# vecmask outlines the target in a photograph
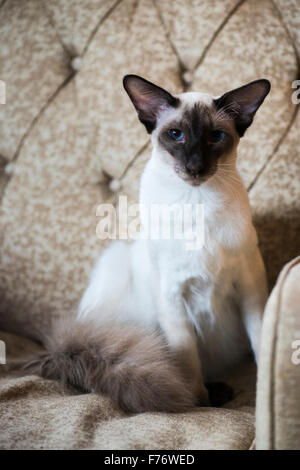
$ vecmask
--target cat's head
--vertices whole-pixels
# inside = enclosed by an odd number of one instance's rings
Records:
[[[236,89],[229,91],[220,97],[216,98],[210,95],[201,93],[184,93],[174,96],[165,90],[136,75],[125,75],[123,82],[124,86],[137,111],[139,119],[145,126],[148,133],[152,135],[152,141],[157,154],[166,162],[173,167],[175,172],[184,180],[193,186],[197,186],[205,181],[217,171],[218,165],[226,163],[235,152],[238,142],[252,122],[255,114],[270,90],[270,82],[265,79],[256,80]]]

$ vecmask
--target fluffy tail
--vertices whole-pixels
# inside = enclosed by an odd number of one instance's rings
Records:
[[[72,321],[57,326],[49,338],[44,341],[47,348],[46,352],[26,365],[27,372],[36,374],[48,379],[58,380],[65,385],[74,387],[82,391],[107,394],[118,403],[121,408],[128,412],[162,411],[169,412],[182,412],[196,405],[196,400],[185,381],[181,372],[170,352],[159,334],[147,331],[138,327],[118,326],[103,326],[95,328],[94,324],[82,323]]]

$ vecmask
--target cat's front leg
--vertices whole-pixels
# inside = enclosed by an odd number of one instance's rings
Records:
[[[178,290],[174,289],[170,289],[170,285],[163,285],[160,301],[159,312],[159,320],[160,326],[166,338],[170,350],[174,352],[183,373],[187,380],[190,384],[193,391],[197,397],[200,404],[205,405],[209,404],[208,392],[205,386],[202,373],[202,367],[197,346],[197,338],[195,330],[193,326],[187,317],[182,298],[182,293]]]
[[[255,252],[243,257],[240,264],[239,274],[237,284],[239,295],[240,308],[243,322],[249,338],[256,362],[258,363],[260,343],[263,314],[268,294],[265,270],[262,258],[258,248],[257,248]]]

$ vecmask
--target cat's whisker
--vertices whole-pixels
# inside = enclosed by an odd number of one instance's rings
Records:
[[[225,178],[222,178],[220,174],[216,174],[215,177],[217,181],[218,181],[220,186],[226,187],[226,190],[229,191],[231,198],[230,196],[230,200],[223,202],[227,205],[230,204],[232,198],[233,200],[237,195],[237,190],[236,192],[232,184],[228,184],[230,183],[226,180],[226,176]]]

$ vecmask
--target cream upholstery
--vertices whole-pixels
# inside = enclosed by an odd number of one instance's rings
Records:
[[[240,146],[239,168],[248,189],[271,287],[284,264],[299,253],[299,236],[300,162],[298,145],[300,120],[297,106],[291,102],[292,82],[299,76],[298,61],[300,46],[300,5],[298,0],[223,0],[176,0],[87,0],[42,0],[0,0],[0,79],[6,82],[6,105],[0,105],[0,329],[35,339],[37,329],[47,329],[54,319],[74,312],[87,281],[91,267],[105,244],[96,237],[96,207],[102,202],[116,202],[118,194],[126,194],[131,201],[136,201],[140,174],[150,152],[149,140],[122,88],[122,76],[127,73],[137,73],[173,91],[196,90],[218,94],[257,78],[266,77],[272,82],[272,91]],[[2,409],[6,432],[0,432],[0,446],[24,448],[82,447],[179,448],[249,448],[254,436],[253,407],[254,367],[232,378],[240,395],[223,410],[199,410],[183,418],[156,415],[126,418],[105,398],[77,395],[62,391],[59,386],[36,378],[12,379],[8,366],[0,384],[0,396],[11,404]],[[27,340],[3,333],[13,356],[18,357],[36,347]],[[111,179],[119,179],[122,187],[117,194],[109,190]],[[81,58],[79,71],[72,68],[73,58]],[[45,434],[33,431],[37,422],[42,423]],[[98,424],[90,418],[97,414]],[[112,425],[107,431],[108,420]]]
[[[300,376],[300,308],[299,303],[300,281],[300,257],[297,257],[284,268],[270,297],[265,312],[264,327],[261,346],[261,358],[258,373],[258,387],[256,417],[257,426],[256,449],[300,449],[300,413],[299,398]]]

